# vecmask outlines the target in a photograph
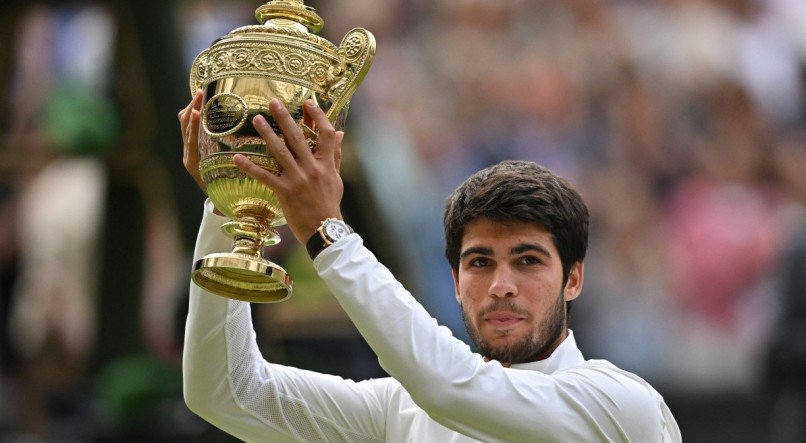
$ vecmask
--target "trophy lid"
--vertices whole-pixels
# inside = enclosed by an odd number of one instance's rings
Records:
[[[310,32],[315,34],[321,31],[324,25],[322,18],[315,12],[314,8],[304,5],[303,0],[271,0],[256,9],[255,16],[259,23],[264,24],[271,21],[276,24],[284,22],[292,22],[304,25]]]
[[[314,8],[304,5],[304,0],[270,0],[256,9],[255,16],[260,25],[249,25],[240,27],[218,40],[224,40],[244,34],[280,35],[299,38],[305,40],[335,55],[336,46],[326,39],[317,35],[324,27],[324,20],[316,13]]]

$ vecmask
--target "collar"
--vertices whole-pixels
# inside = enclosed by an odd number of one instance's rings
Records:
[[[546,374],[550,374],[576,366],[584,362],[585,360],[575,341],[573,331],[569,329],[567,337],[563,341],[554,351],[550,356],[542,360],[532,362],[516,364],[509,366],[514,369],[529,370],[538,371]]]

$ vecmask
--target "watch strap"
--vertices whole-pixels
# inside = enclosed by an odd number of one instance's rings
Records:
[[[317,230],[309,239],[306,243],[306,248],[308,254],[312,260],[316,258],[320,252],[324,250],[329,244],[321,234],[320,230]]]

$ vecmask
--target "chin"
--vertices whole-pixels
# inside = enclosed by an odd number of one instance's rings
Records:
[[[520,338],[523,334],[518,332],[517,327],[510,327],[506,328],[490,328],[483,334],[483,338],[491,342],[502,340],[508,341],[516,338]]]
[[[525,335],[522,333],[517,333],[512,329],[504,331],[496,330],[496,331],[483,337],[484,342],[488,348],[493,349],[497,351],[501,351],[523,342],[525,341]]]
[[[527,334],[526,332],[522,330],[522,324],[517,324],[505,327],[495,327],[489,326],[484,329],[483,339],[490,343],[501,341],[507,342],[507,343],[524,339]]]

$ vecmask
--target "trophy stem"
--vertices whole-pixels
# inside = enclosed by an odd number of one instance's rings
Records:
[[[278,244],[281,238],[274,228],[271,227],[270,221],[262,218],[250,216],[246,216],[226,223],[221,227],[227,234],[233,238],[233,243],[232,252],[238,254],[244,254],[259,258],[262,258],[262,247]]]
[[[273,245],[280,241],[280,237],[271,224],[275,219],[249,215],[240,217],[223,225],[222,229],[233,238],[232,253],[218,253],[210,254],[195,262],[192,274],[193,282],[208,291],[224,297],[247,302],[268,303],[283,301],[291,295],[292,281],[283,268],[262,258],[262,246]]]
[[[262,258],[262,254],[260,252],[261,246],[261,242],[255,239],[251,238],[235,238],[233,243],[232,252],[239,254],[243,254]]]

